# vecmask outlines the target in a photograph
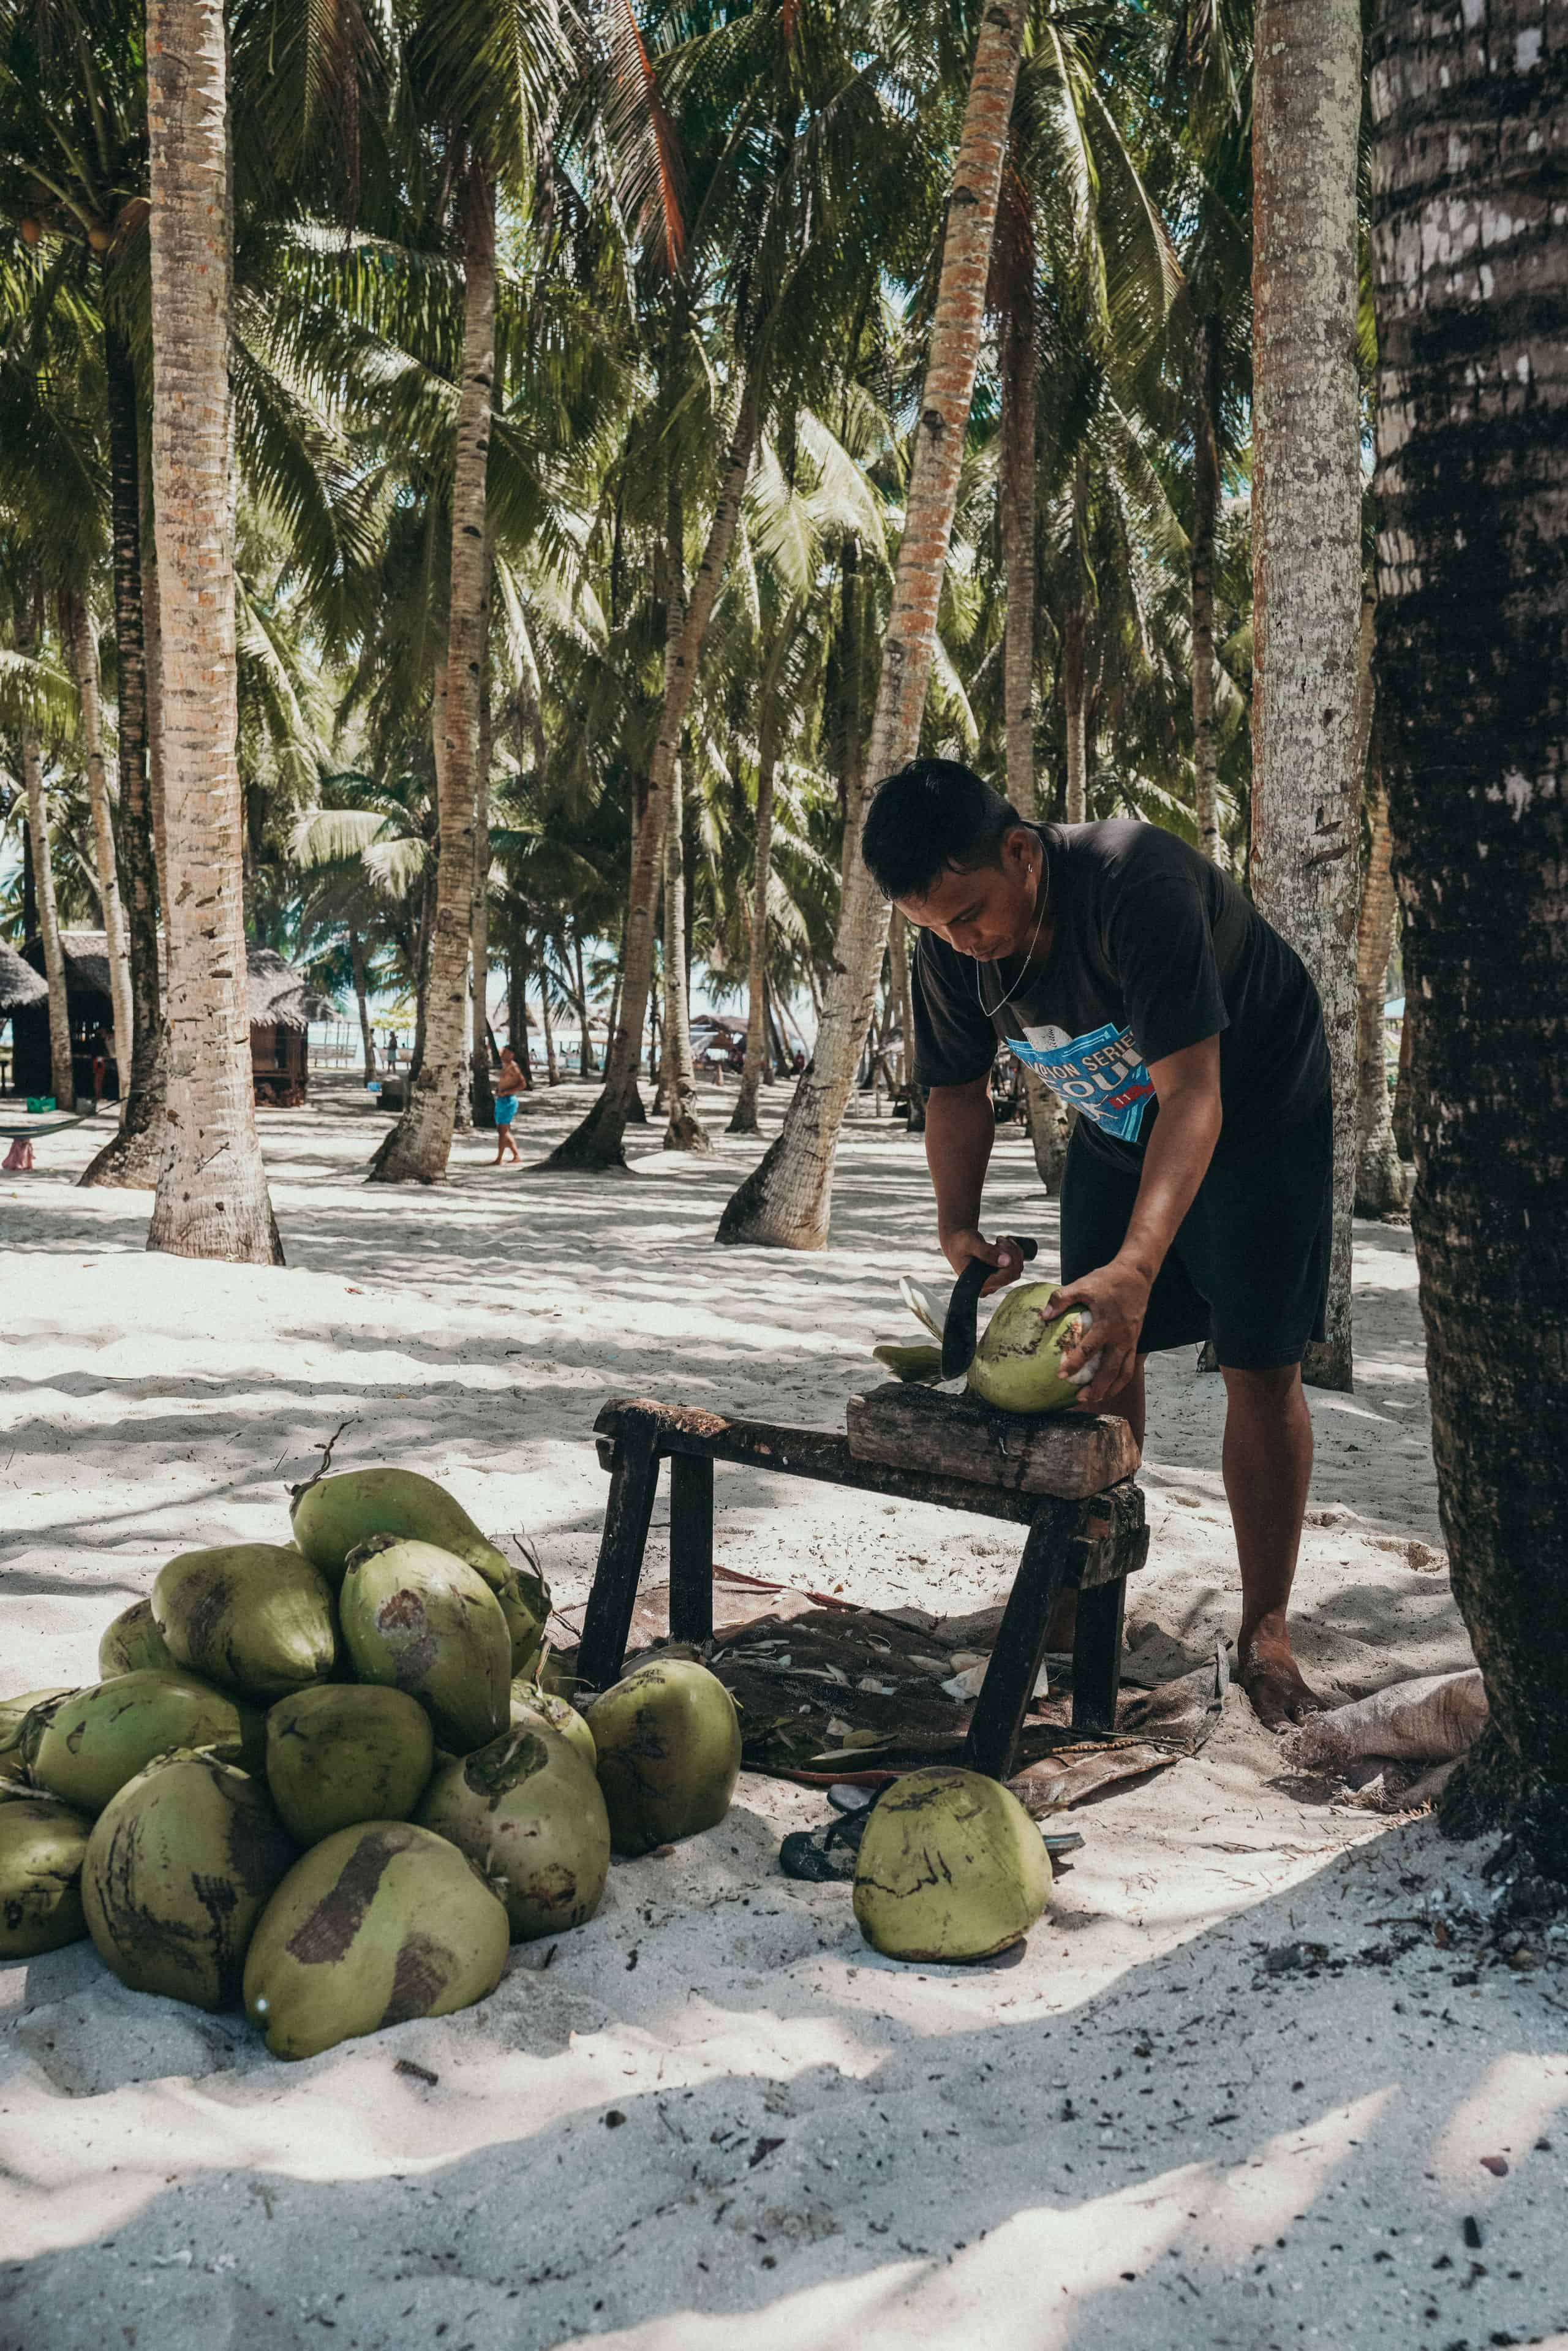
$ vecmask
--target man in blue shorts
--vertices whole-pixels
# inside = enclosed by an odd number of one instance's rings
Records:
[[[999,1040],[1078,1113],[1062,1178],[1061,1304],[1092,1308],[1092,1333],[1065,1367],[1101,1358],[1082,1405],[1124,1415],[1143,1444],[1146,1353],[1212,1338],[1228,1393],[1223,1468],[1243,1586],[1237,1674],[1261,1721],[1281,1730],[1320,1706],[1293,1657],[1286,1621],[1312,1462],[1312,1434],[1300,1374],[1306,1343],[1322,1332],[1330,1249],[1333,1143],[1328,1059],[1319,997],[1301,960],[1226,874],[1178,838],[1145,822],[1031,825],[974,772],[953,762],[919,759],[879,784],[866,819],[862,853],[879,887],[921,931],[914,961],[915,1076],[929,1092],[925,1135],[942,1249],[956,1272],[977,1255],[998,1268],[988,1292],[1017,1278],[1021,1264],[980,1231],[981,1195],[994,1134],[988,1080]]]

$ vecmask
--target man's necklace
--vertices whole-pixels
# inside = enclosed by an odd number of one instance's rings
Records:
[[[1035,925],[1020,972],[1010,989],[992,1007],[986,1008],[980,984],[978,962],[976,967],[976,985],[977,999],[985,1017],[992,1020],[1015,997],[1028,974],[1030,957],[1038,940],[1048,900],[1048,858],[1042,844],[1042,863],[1038,895],[1038,909]]]

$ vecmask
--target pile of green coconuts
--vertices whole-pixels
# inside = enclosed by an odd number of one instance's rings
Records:
[[[0,1700],[0,1960],[33,1957],[89,1934],[104,1963],[129,1987],[215,2011],[242,2003],[277,2057],[305,2058],[389,2024],[455,2011],[485,1997],[499,1980],[510,1942],[555,1935],[595,1915],[613,1853],[631,1858],[715,1825],[728,1810],[742,1747],[734,1700],[706,1667],[674,1656],[644,1664],[578,1713],[544,1639],[550,1598],[538,1572],[508,1562],[441,1487],[412,1470],[382,1467],[320,1477],[295,1490],[289,1545],[238,1544],[177,1555],[102,1635],[97,1685]]]

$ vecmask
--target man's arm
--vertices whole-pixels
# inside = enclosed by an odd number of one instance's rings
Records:
[[[988,1072],[964,1084],[932,1087],[926,1105],[925,1151],[936,1201],[939,1245],[956,1274],[977,1256],[998,1267],[998,1273],[985,1283],[984,1296],[1016,1278],[1022,1266],[1017,1253],[985,1240],[978,1226],[983,1185],[996,1132]]]
[[[1093,1324],[1083,1343],[1062,1356],[1062,1369],[1071,1374],[1093,1353],[1102,1357],[1094,1380],[1080,1394],[1080,1407],[1094,1410],[1122,1387],[1134,1370],[1137,1337],[1154,1280],[1206,1173],[1220,1131],[1219,1040],[1218,1034],[1149,1065],[1160,1111],[1146,1151],[1136,1201],[1122,1247],[1112,1262],[1058,1290],[1051,1303],[1053,1311],[1082,1304],[1092,1309]]]

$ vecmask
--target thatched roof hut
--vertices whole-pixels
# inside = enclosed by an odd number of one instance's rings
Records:
[[[310,1021],[332,1017],[332,1002],[311,987],[304,974],[272,949],[247,942],[248,1007],[253,1065],[257,1102],[303,1102],[307,1086],[307,1031]],[[90,1093],[99,1029],[112,1029],[113,1012],[107,935],[100,931],[66,930],[62,936],[78,1093]],[[19,1091],[40,1093],[50,1089],[47,1002],[41,944],[37,938],[27,941],[20,958],[4,949],[37,991],[15,1007],[5,1001],[7,965],[0,956],[0,1014],[14,1010],[15,1083]],[[103,1091],[111,1099],[119,1091],[111,1073]]]
[[[0,941],[0,1021],[6,1019],[16,1011],[47,1002],[47,983],[18,953],[4,941]]]

